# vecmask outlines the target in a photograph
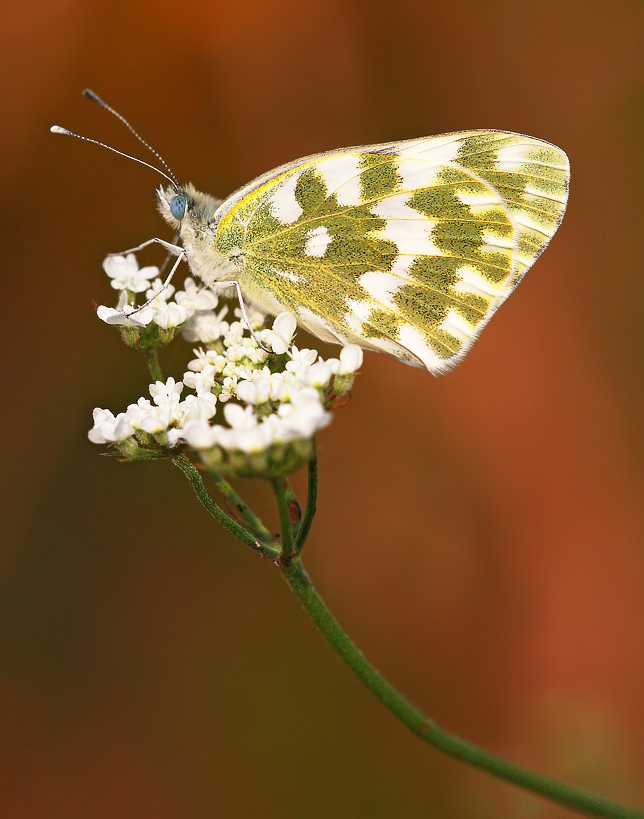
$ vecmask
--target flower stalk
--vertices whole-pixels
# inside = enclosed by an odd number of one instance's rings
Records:
[[[114,288],[122,291],[117,308],[99,307],[98,316],[108,324],[117,325],[126,344],[142,349],[153,381],[149,398],[143,397],[116,416],[108,410],[94,409],[94,425],[88,436],[95,443],[109,445],[122,459],[167,458],[184,473],[199,501],[219,524],[250,548],[271,560],[334,651],[370,692],[408,729],[433,748],[530,792],[585,815],[616,819],[644,819],[643,812],[522,768],[446,731],[412,705],[374,668],[346,634],[315,589],[300,560],[317,508],[318,472],[314,435],[331,421],[329,408],[342,406],[363,358],[359,347],[345,346],[338,359],[323,360],[314,350],[299,350],[291,344],[296,319],[286,312],[277,317],[271,329],[262,329],[263,317],[249,311],[252,335],[240,320],[227,321],[228,307],[219,308],[217,296],[187,278],[182,292],[170,285],[160,292],[157,267],[139,268],[134,256],[108,258],[104,266]],[[280,530],[279,540],[231,486],[228,476],[262,477],[270,483],[275,499]],[[182,381],[164,380],[157,350],[172,340],[179,329],[186,340],[201,343]],[[286,476],[306,465],[308,469],[307,500],[304,515]],[[207,472],[228,508],[228,513],[211,498],[199,470]],[[141,293],[151,302],[138,312],[129,300]],[[195,392],[182,400],[184,387]]]

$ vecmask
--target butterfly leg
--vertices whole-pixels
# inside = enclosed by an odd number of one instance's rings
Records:
[[[108,256],[119,256],[136,252],[154,243],[157,243],[161,245],[172,254],[177,255],[182,255],[185,251],[181,246],[168,242],[159,238],[154,238],[144,242],[138,246],[119,252],[108,253]]]
[[[251,325],[247,315],[240,285],[237,280],[231,280],[229,281],[221,281],[217,282],[217,287],[231,286],[235,286],[241,312],[244,320],[249,330],[251,335],[255,340],[260,348],[267,353],[272,353],[272,350],[265,347],[256,335]]]
[[[130,312],[123,314],[128,316],[130,316],[142,310],[158,297],[168,286],[178,266],[185,257],[185,251],[181,248],[177,248],[180,250],[180,254],[171,269],[168,275],[159,290],[143,304]],[[163,243],[166,245],[169,243]]]

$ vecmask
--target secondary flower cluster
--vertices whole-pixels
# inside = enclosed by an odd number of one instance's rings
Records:
[[[270,476],[292,472],[312,457],[314,434],[331,422],[330,407],[350,389],[362,359],[362,349],[353,345],[343,348],[338,358],[322,359],[314,349],[299,349],[290,343],[296,328],[295,316],[283,312],[274,321],[271,329],[263,328],[263,314],[246,309],[253,333],[247,326],[240,308],[220,307],[217,295],[187,277],[180,292],[169,286],[159,293],[162,285],[157,267],[139,268],[134,255],[109,257],[103,265],[115,288],[122,291],[117,309],[100,306],[96,314],[107,323],[119,325],[127,343],[148,348],[168,342],[179,327],[187,341],[200,343],[181,382],[171,378],[150,385],[150,398],[142,397],[118,415],[104,409],[94,409],[94,425],[88,436],[94,443],[111,445],[126,459],[161,457],[186,447],[195,451],[206,465],[233,474]],[[134,315],[128,304],[139,292],[152,302]],[[184,388],[194,391],[182,399]]]

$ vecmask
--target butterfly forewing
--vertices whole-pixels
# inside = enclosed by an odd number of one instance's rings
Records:
[[[247,297],[268,311],[291,310],[305,327],[322,338],[378,349],[435,372],[449,368],[465,354],[475,337],[549,241],[563,216],[567,195],[568,165],[564,152],[546,142],[519,135],[483,130],[382,145],[357,147],[304,159],[261,178],[222,205],[216,247],[223,254],[241,250],[240,284]]]

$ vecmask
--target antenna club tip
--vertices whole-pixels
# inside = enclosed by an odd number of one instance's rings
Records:
[[[82,94],[87,98],[93,101],[98,102],[100,103],[101,101],[97,94],[90,89],[88,88],[84,88]]]
[[[54,133],[55,134],[68,134],[69,132],[64,128],[60,126],[56,125],[52,125],[50,128],[50,132]]]

